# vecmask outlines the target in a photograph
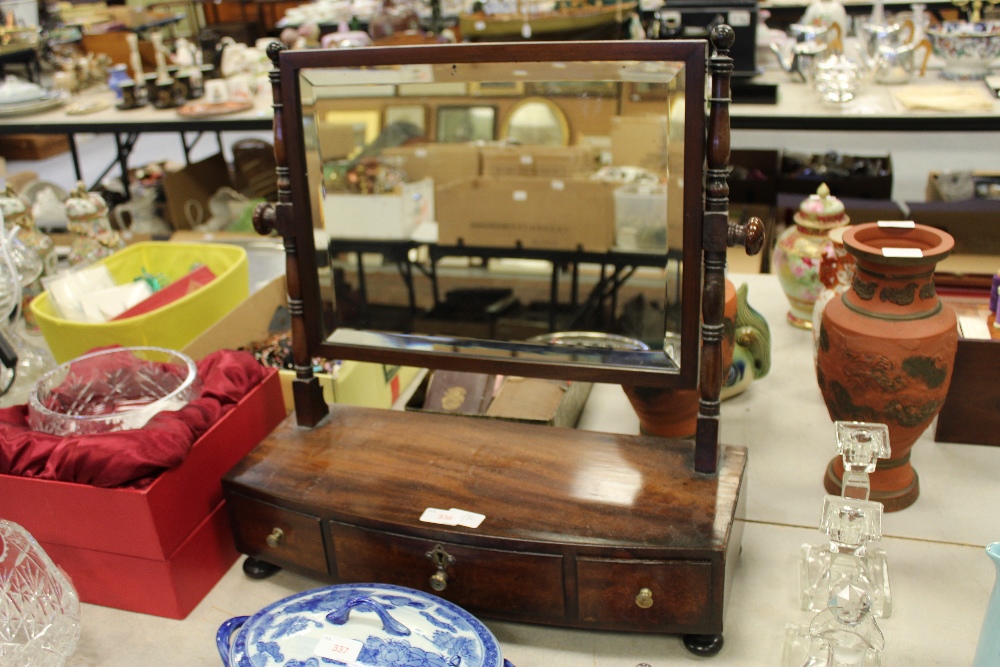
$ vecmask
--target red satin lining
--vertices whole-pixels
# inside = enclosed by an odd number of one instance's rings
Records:
[[[102,487],[130,486],[138,488],[148,485],[156,475],[183,462],[192,444],[265,377],[267,371],[250,353],[222,350],[208,356],[197,364],[202,390],[200,397],[190,402],[181,410],[156,414],[142,429],[84,436],[58,436],[32,431],[27,424],[27,404],[0,409],[0,473],[20,476],[79,483]]]

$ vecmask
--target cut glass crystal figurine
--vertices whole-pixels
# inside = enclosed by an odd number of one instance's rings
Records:
[[[863,422],[835,421],[838,452],[843,456],[844,470],[841,494],[845,497],[868,500],[870,493],[869,474],[875,470],[878,459],[888,458],[891,454],[887,425]]]
[[[871,600],[873,616],[884,617],[891,613],[891,601],[885,555],[884,551],[869,546],[881,538],[882,503],[827,495],[819,528],[831,538],[826,548],[814,545],[803,545],[800,572],[801,605],[803,609],[818,611],[827,608],[832,592],[849,583],[863,587]]]
[[[0,519],[0,605],[0,667],[60,667],[73,651],[80,636],[80,606],[77,593],[62,571],[55,565],[33,537],[18,524]]]
[[[800,578],[801,605],[803,609],[817,611],[825,609],[827,593],[840,582],[855,579],[866,587],[872,601],[874,617],[888,617],[891,613],[891,598],[887,560],[884,550],[869,544],[880,539],[881,504],[868,502],[870,491],[869,474],[875,470],[878,460],[889,457],[891,452],[887,426],[883,424],[851,421],[836,421],[835,425],[838,450],[843,458],[844,472],[841,498],[857,501],[857,505],[839,503],[836,496],[826,496],[820,527],[831,539],[828,544],[818,545],[804,544],[801,549]],[[849,554],[851,558],[837,559],[834,554]],[[871,505],[878,505],[877,512]]]
[[[872,614],[871,599],[863,587],[852,583],[847,583],[832,590],[826,607],[815,616],[807,628],[792,625],[787,628],[781,667],[880,667],[882,663],[882,651],[884,647],[884,638]]]

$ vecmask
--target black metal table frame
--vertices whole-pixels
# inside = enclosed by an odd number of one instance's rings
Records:
[[[74,172],[77,180],[84,180],[75,135],[84,133],[111,134],[115,137],[116,156],[95,181],[92,189],[117,165],[121,169],[123,185],[128,195],[128,160],[140,135],[144,133],[177,133],[181,140],[186,162],[190,163],[190,152],[204,134],[215,133],[221,152],[223,148],[222,132],[244,132],[270,130],[273,126],[272,118],[232,118],[223,116],[195,119],[176,117],[153,121],[130,121],[127,117],[128,111],[122,111],[122,122],[112,123],[88,120],[84,117],[60,122],[32,122],[31,115],[6,119],[0,125],[0,134],[32,133],[37,134],[61,134],[68,137]],[[194,138],[189,142],[188,134],[194,134]]]
[[[551,262],[549,306],[549,331],[556,331],[559,300],[560,275],[568,270],[571,276],[570,305],[575,309],[580,305],[579,292],[579,268],[581,264],[595,264],[600,266],[600,276],[584,301],[585,313],[595,308],[597,313],[603,312],[602,306],[610,300],[610,312],[617,312],[619,288],[641,267],[666,268],[672,259],[679,268],[682,256],[681,249],[670,249],[665,253],[619,250],[613,250],[602,252],[579,250],[447,245],[409,240],[390,240],[331,238],[327,246],[330,257],[347,253],[355,253],[362,326],[370,326],[365,270],[362,259],[364,253],[380,253],[387,261],[395,263],[406,286],[411,314],[417,311],[413,273],[414,267],[430,279],[434,306],[441,304],[436,264],[445,257],[463,257],[476,258],[484,262],[490,259],[530,259]],[[428,263],[415,262],[410,259],[410,252],[421,247],[427,247]]]

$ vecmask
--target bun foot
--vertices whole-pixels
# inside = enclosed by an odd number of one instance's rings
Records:
[[[281,569],[280,567],[257,559],[252,557],[248,557],[244,560],[243,567],[243,571],[249,578],[258,580],[268,578],[276,572]]]
[[[722,649],[724,642],[722,634],[684,634],[683,639],[685,647],[693,654],[703,657],[710,657],[716,655]]]

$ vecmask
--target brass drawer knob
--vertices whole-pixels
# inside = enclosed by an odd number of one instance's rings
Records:
[[[635,599],[635,602],[638,607],[645,609],[650,608],[653,604],[653,598],[652,591],[647,588],[641,588]]]
[[[272,531],[267,537],[266,540],[267,545],[273,548],[278,547],[282,542],[284,538],[284,533],[281,529],[276,527]]]
[[[439,592],[444,591],[447,586],[448,575],[445,571],[441,570],[430,576],[430,585],[433,590]]]

